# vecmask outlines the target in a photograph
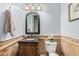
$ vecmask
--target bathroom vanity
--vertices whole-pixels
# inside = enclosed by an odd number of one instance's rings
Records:
[[[25,34],[31,35],[29,37],[24,39],[24,40],[19,41],[19,50],[18,55],[23,56],[37,56],[38,55],[37,52],[38,48],[37,50],[38,41],[38,38],[36,38],[35,39],[34,34],[40,34],[40,17],[38,13],[36,12],[30,12],[26,14],[25,28]]]
[[[28,37],[27,39],[26,39],[19,41],[19,48],[18,55],[21,56],[37,56],[37,49],[38,39],[31,40],[30,41]]]

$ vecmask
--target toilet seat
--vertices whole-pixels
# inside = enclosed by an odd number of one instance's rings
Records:
[[[49,56],[60,56],[56,53],[49,53]]]

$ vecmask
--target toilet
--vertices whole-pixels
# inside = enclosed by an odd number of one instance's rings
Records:
[[[59,54],[55,53],[57,45],[57,42],[45,41],[46,52],[47,51],[50,57],[51,56],[59,56],[57,55]]]

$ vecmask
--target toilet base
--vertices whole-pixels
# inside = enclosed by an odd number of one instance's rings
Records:
[[[48,53],[47,57],[48,56],[60,56],[56,53]],[[40,56],[47,56],[42,54],[41,54]]]
[[[49,53],[49,56],[60,56],[56,53]]]

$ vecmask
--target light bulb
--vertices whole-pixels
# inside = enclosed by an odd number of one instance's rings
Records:
[[[32,5],[31,10],[35,10],[35,7],[33,6]]]
[[[37,10],[41,10],[43,9],[39,6],[38,5]]]
[[[25,10],[29,10],[29,7],[27,6],[26,5]]]

